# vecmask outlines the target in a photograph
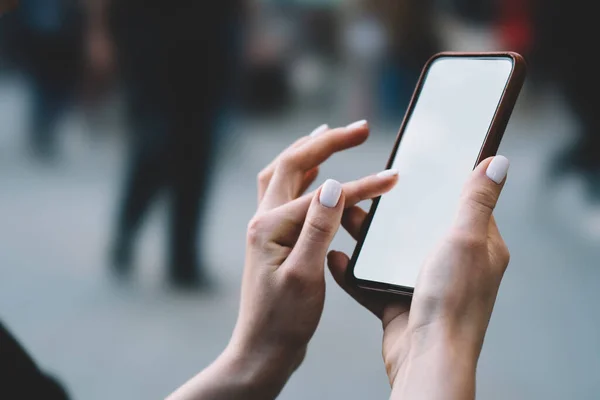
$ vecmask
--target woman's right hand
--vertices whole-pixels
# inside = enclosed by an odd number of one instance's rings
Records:
[[[325,125],[297,141],[284,151],[258,175],[259,208],[248,226],[246,255],[239,315],[230,343],[214,363],[175,392],[169,399],[274,399],[303,360],[309,343],[321,318],[325,299],[325,283],[324,266],[328,248],[340,225],[344,210],[362,201],[377,197],[391,189],[397,182],[396,171],[388,171],[344,184],[329,179],[321,188],[308,194],[303,194],[317,176],[320,164],[335,153],[361,144],[368,138],[369,130],[367,121],[360,121],[344,128],[330,129]]]
[[[383,356],[392,389],[392,398],[413,399],[460,399],[475,398],[475,369],[500,284],[509,260],[509,252],[498,230],[492,213],[503,187],[508,167],[508,160],[500,155],[482,162],[472,173],[464,189],[455,223],[439,246],[422,266],[412,301],[395,296],[383,296],[362,291],[348,285],[345,279],[349,258],[343,253],[332,251],[328,256],[328,264],[337,283],[361,304],[381,319],[384,328]],[[353,237],[357,238],[367,214],[361,208],[353,207],[345,212],[343,225]]]

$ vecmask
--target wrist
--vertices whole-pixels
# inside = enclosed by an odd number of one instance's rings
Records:
[[[273,359],[256,356],[249,352],[242,351],[230,345],[212,364],[181,387],[168,397],[169,400],[228,399],[226,400],[241,399],[260,400],[273,399],[279,394],[293,370],[280,363],[269,364]]]
[[[414,398],[445,399],[461,399],[474,398],[475,388],[475,378],[477,363],[481,348],[480,344],[461,335],[457,331],[440,327],[435,329],[425,329],[412,332],[409,340],[410,344],[406,350],[401,363],[390,380],[392,384],[392,398],[410,399]],[[424,397],[423,393],[428,393]]]
[[[471,364],[477,362],[482,347],[485,330],[480,334],[473,329],[468,329],[464,325],[439,322],[441,323],[432,323],[427,326],[416,329],[409,329],[409,358],[421,357],[429,352],[439,353],[446,357],[457,357]]]
[[[231,343],[219,358],[218,362],[230,377],[234,380],[233,384],[243,389],[249,395],[247,398],[267,399],[276,397],[299,364],[303,356],[298,353],[274,348],[261,350],[245,348]]]

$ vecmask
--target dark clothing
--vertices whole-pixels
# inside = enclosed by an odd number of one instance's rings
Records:
[[[33,399],[56,400],[66,400],[68,397],[64,389],[53,379],[41,371],[21,346],[5,328],[0,322],[0,398],[5,399]]]
[[[556,174],[572,171],[581,172],[586,179],[591,199],[600,202],[600,117],[598,113],[600,106],[600,76],[597,72],[597,67],[592,55],[597,33],[597,17],[591,3],[581,1],[547,0],[536,4],[534,23],[535,45],[530,59],[534,77],[538,80],[556,82],[562,90],[566,100],[579,122],[577,140],[575,144],[559,155],[552,171]]]
[[[182,1],[175,5],[162,1],[114,1],[111,12],[113,30],[118,49],[118,58],[125,87],[130,126],[133,135],[130,170],[119,215],[118,240],[122,253],[128,254],[139,227],[153,200],[164,188],[170,193],[170,229],[169,260],[172,276],[184,279],[195,275],[195,266],[197,262],[198,225],[202,217],[213,150],[214,136],[234,66],[235,42],[234,34],[239,17],[238,1],[227,1],[212,3],[196,1]]]
[[[9,55],[15,65],[26,77],[33,93],[29,132],[32,149],[39,155],[47,156],[52,154],[54,150],[57,122],[64,114],[74,94],[81,75],[83,64],[82,50],[83,46],[82,23],[80,10],[76,3],[68,0],[23,0],[17,11],[3,17],[3,23],[9,26],[7,33],[9,44]]]

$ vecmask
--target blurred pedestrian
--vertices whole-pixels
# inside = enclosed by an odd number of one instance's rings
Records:
[[[440,51],[441,43],[438,31],[435,22],[435,2],[431,0],[375,0],[366,2],[365,7],[376,13],[381,20],[385,29],[387,40],[387,55],[384,61],[381,76],[381,91],[384,113],[394,118],[405,110],[411,97],[423,66],[432,55]]]
[[[28,130],[31,150],[36,157],[46,160],[52,159],[56,152],[56,142],[57,126],[74,97],[82,70],[82,27],[83,23],[80,5],[74,0],[22,0],[17,10],[3,17],[3,23],[10,27],[6,33],[10,39],[9,54],[17,68],[23,73],[31,89],[32,97]]]
[[[187,0],[175,4],[161,0],[88,0],[89,11],[96,16],[95,29],[103,25],[113,38],[117,61],[125,91],[129,127],[132,134],[129,164],[122,201],[119,206],[118,217],[112,252],[114,270],[123,275],[131,269],[133,250],[142,222],[160,192],[169,192],[169,211],[168,260],[170,281],[176,286],[198,286],[206,283],[205,269],[197,247],[202,242],[197,229],[202,223],[207,195],[208,180],[213,158],[214,136],[218,130],[228,86],[235,64],[235,34],[239,26],[242,0],[226,0],[215,3]],[[101,33],[96,32],[93,36],[102,44]]]
[[[597,34],[596,23],[596,15],[592,8],[592,3],[581,1],[547,0],[543,2],[535,2],[534,25],[535,44],[530,58],[535,76],[548,82],[557,83],[565,96],[567,102],[578,121],[576,138],[569,147],[562,149],[555,157],[551,172],[553,178],[573,171],[585,178],[589,199],[596,202],[600,201],[600,117],[598,113],[600,106],[600,76],[593,58],[594,40]]]

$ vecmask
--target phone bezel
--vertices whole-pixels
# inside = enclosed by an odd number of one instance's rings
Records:
[[[514,52],[440,52],[431,57],[424,66],[399,130],[391,153],[385,168],[391,168],[407,124],[411,116],[418,99],[430,67],[437,60],[442,58],[510,59],[512,63],[512,69],[476,161],[474,168],[482,161],[488,157],[496,155],[499,146],[525,79],[526,65],[522,56]],[[407,296],[412,296],[415,288],[361,279],[354,276],[354,268],[380,200],[379,197],[374,199],[360,234],[346,273],[346,278],[351,285],[367,290],[391,293]]]

